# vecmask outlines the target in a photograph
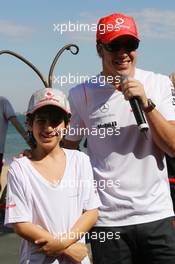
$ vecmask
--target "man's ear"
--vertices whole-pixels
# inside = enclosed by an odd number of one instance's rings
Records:
[[[101,44],[97,44],[96,46],[97,52],[100,58],[104,57],[103,56],[103,50],[101,46],[99,45]]]

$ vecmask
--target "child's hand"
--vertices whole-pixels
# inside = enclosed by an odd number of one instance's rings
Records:
[[[64,247],[61,242],[57,239],[54,238],[49,240],[47,239],[39,239],[35,241],[35,243],[38,247],[39,246],[38,252],[46,254],[48,256],[57,256],[61,253],[60,251],[64,249]]]
[[[82,261],[88,254],[88,250],[85,244],[81,243],[75,243],[73,244],[63,251],[63,253],[73,261],[73,262],[78,263]]]

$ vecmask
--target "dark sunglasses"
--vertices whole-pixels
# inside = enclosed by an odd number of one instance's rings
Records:
[[[130,39],[126,41],[115,41],[109,44],[105,44],[100,42],[99,45],[106,49],[107,51],[112,52],[116,52],[122,49],[122,48],[126,50],[128,52],[129,52],[133,51],[137,49],[139,45],[139,41],[138,41],[134,39]]]

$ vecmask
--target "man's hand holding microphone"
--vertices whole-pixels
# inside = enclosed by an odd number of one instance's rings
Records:
[[[148,108],[149,105],[148,104],[149,102],[146,96],[143,85],[137,80],[131,77],[129,77],[126,75],[121,75],[120,80],[120,87],[125,99],[129,101],[136,120],[139,130],[145,134],[145,136],[148,129],[148,125],[145,119],[143,112],[143,110]]]

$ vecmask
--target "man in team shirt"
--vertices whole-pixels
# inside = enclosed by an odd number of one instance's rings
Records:
[[[98,82],[88,81],[75,87],[70,90],[69,98],[72,116],[69,135],[66,136],[65,147],[70,148],[76,148],[83,136],[83,128],[86,132],[88,147],[88,152],[94,172],[94,178],[102,203],[99,220],[92,231],[97,233],[97,238],[91,237],[91,244],[94,264],[104,263],[113,264],[159,264],[175,264],[175,224],[173,208],[169,188],[165,158],[165,152],[171,156],[175,156],[175,117],[172,102],[172,83],[167,76],[136,68],[137,50],[140,41],[134,19],[124,14],[113,14],[100,19],[97,28],[97,51],[102,63],[102,71],[97,77]],[[137,97],[149,126],[146,138],[139,130],[129,102],[132,97]],[[99,235],[104,233],[106,238],[104,242],[100,242]],[[120,239],[113,235],[120,231]],[[121,85],[120,81],[124,75],[125,79]],[[106,184],[101,188],[102,181]],[[105,84],[100,81],[105,78]]]

